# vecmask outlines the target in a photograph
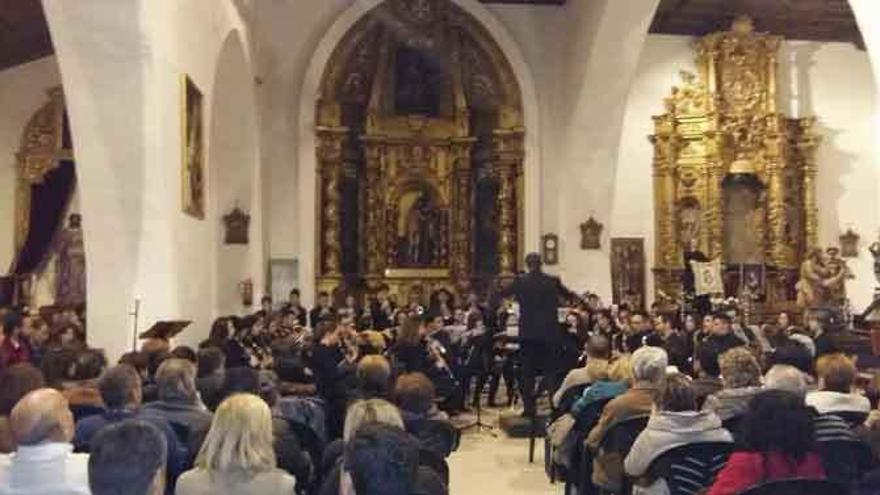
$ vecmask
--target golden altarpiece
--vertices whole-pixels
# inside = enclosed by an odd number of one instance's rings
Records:
[[[442,287],[457,292],[478,288],[496,277],[514,275],[519,257],[521,190],[524,133],[519,87],[510,67],[495,42],[478,22],[448,0],[388,0],[363,17],[338,44],[325,70],[316,111],[319,194],[319,291],[364,293],[385,284],[403,300],[424,296]]]
[[[742,295],[744,289],[759,303],[758,312],[794,307],[798,269],[808,248],[817,245],[816,150],[818,143],[813,118],[788,119],[777,109],[777,57],[782,38],[753,31],[750,19],[737,19],[730,31],[714,33],[695,41],[697,75],[682,72],[683,82],[665,101],[666,114],[654,117],[655,132],[650,138],[654,146],[655,240],[655,285],[658,293],[681,296],[685,256],[697,253],[707,259],[722,259],[727,296]]]

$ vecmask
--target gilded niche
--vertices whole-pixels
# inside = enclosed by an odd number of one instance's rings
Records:
[[[520,254],[520,215],[524,130],[518,82],[497,44],[479,23],[450,0],[386,0],[362,17],[339,43],[325,69],[316,109],[320,187],[319,258],[318,288],[330,291],[361,292],[387,286],[402,299],[425,288],[441,286],[463,291],[479,285],[484,287],[496,277],[514,275]]]
[[[816,151],[819,140],[813,129],[815,118],[790,119],[779,113],[777,106],[777,60],[781,37],[755,32],[749,19],[741,16],[728,31],[713,33],[695,41],[697,73],[681,72],[682,82],[664,102],[665,114],[654,117],[654,134],[649,137],[654,146],[655,236],[655,284],[658,294],[681,294],[685,253],[697,253],[709,259],[720,259],[725,265],[725,286],[729,295],[739,295],[745,285],[740,274],[761,266],[768,287],[760,287],[762,293],[773,294],[768,302],[775,308],[793,306],[795,297],[792,283],[808,249],[816,246],[817,212],[815,201]]]

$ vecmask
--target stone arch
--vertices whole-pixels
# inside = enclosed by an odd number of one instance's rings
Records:
[[[208,219],[214,226],[214,240],[213,297],[215,314],[235,313],[242,310],[239,291],[240,283],[250,278],[255,288],[263,288],[263,249],[261,187],[256,106],[251,71],[244,45],[238,31],[233,29],[227,36],[221,47],[215,68],[211,98],[208,158]],[[248,244],[227,244],[225,218],[236,208],[249,218]]]

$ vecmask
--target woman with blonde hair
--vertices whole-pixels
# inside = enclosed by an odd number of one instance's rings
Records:
[[[404,429],[404,423],[399,409],[389,402],[381,399],[371,399],[354,402],[350,405],[347,411],[345,420],[343,440],[346,442],[352,438],[360,427],[366,424],[375,423],[379,423]]]
[[[272,420],[271,411],[263,399],[251,394],[236,394],[223,401],[216,411],[209,431],[195,462],[195,468],[183,474],[178,481],[175,495],[248,495],[254,493],[265,495],[289,495],[294,493],[295,479],[287,473],[277,468],[275,452],[273,447]]]

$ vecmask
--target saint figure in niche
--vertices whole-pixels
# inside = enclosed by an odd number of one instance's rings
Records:
[[[68,226],[59,233],[56,249],[57,253],[56,266],[56,304],[67,307],[78,307],[86,303],[86,284],[85,257],[83,235],[81,228],[81,216],[77,214],[70,214]]]
[[[401,265],[408,266],[424,267],[437,265],[439,261],[439,215],[433,202],[427,194],[422,193],[415,201],[406,214],[402,242],[404,249],[400,250],[402,254]]]

